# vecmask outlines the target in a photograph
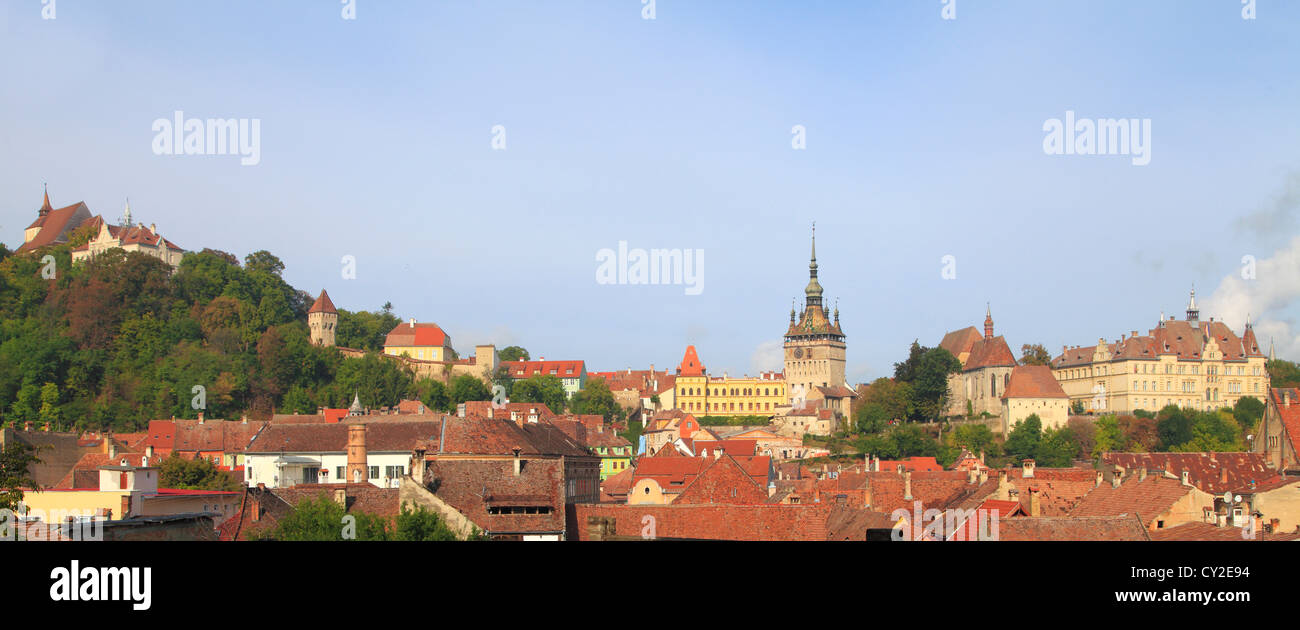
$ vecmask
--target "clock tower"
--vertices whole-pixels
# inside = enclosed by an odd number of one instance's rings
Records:
[[[845,377],[846,347],[844,332],[840,329],[838,307],[834,310],[833,321],[828,314],[823,303],[823,289],[818,281],[818,268],[815,252],[815,227],[814,223],[812,242],[812,253],[809,268],[810,279],[805,291],[805,307],[796,320],[796,310],[792,307],[789,326],[784,338],[784,375],[792,397],[798,397],[801,386],[805,396],[813,396],[815,387],[833,387],[846,386]]]

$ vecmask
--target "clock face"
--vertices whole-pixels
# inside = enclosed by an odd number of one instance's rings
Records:
[[[796,348],[794,351],[794,356],[797,360],[798,359],[803,357],[804,352],[802,348]]]

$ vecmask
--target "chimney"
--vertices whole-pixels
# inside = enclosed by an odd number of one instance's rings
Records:
[[[1228,475],[1226,467],[1222,467],[1224,468],[1220,468],[1220,483],[1227,483],[1228,479]]]
[[[518,477],[521,473],[522,463],[520,458],[521,448],[516,446],[512,448],[513,456],[514,454],[513,467],[514,476]]]
[[[105,437],[105,445],[107,454],[110,459],[116,457],[116,448],[115,444],[112,439]]]
[[[982,485],[987,482],[988,477],[986,469],[978,469],[978,484]]]
[[[1147,476],[1147,469],[1144,465],[1138,469],[1138,478],[1139,482],[1146,480]]]
[[[1031,517],[1036,517],[1041,516],[1041,507],[1040,492],[1038,488],[1032,486],[1028,489],[1029,497],[1029,512]]]
[[[1026,459],[1023,463],[1023,478],[1033,478],[1035,469],[1035,460],[1031,459]]]
[[[414,328],[415,324],[416,323],[414,318],[410,318],[409,321],[409,328]]]
[[[260,496],[261,498],[261,492],[265,490],[265,483],[259,483],[257,487],[259,491],[258,493],[249,492],[249,496],[252,518],[254,522],[260,521],[262,514]]]
[[[359,483],[367,481],[368,475],[366,437],[366,424],[359,424],[348,425],[347,459],[346,478],[343,482]]]
[[[152,460],[154,457],[154,447],[151,445],[147,445],[145,449],[145,455],[146,461]]]
[[[904,478],[904,500],[910,501],[913,500],[911,489],[911,472],[904,472],[903,476]]]
[[[969,467],[968,470],[968,484],[975,484],[977,480],[977,472],[976,467]]]
[[[457,416],[460,418],[464,418],[466,414],[466,403],[459,403],[457,406]]]
[[[1102,484],[1104,476],[1102,470],[1097,470],[1095,479],[1095,483],[1094,488],[1098,487]]]
[[[1113,489],[1116,489],[1120,487],[1122,481],[1123,471],[1122,467],[1117,466],[1115,471],[1112,476],[1111,483]]]
[[[245,415],[241,415],[241,424],[242,424],[246,425],[248,421],[246,414]]]
[[[1182,485],[1187,486],[1191,486],[1190,480],[1190,476],[1188,471],[1183,471],[1181,474],[1181,481]]]
[[[204,424],[204,412],[201,410],[199,410],[197,418],[200,425]]]
[[[347,506],[347,492],[346,488],[336,488],[334,491],[334,501],[346,510]]]
[[[770,481],[768,487],[768,496],[771,497],[775,495],[777,489],[775,481]]]

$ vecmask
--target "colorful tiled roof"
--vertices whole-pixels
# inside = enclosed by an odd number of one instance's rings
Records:
[[[399,324],[387,335],[384,343],[384,347],[438,347],[447,345],[447,334],[435,323],[404,322]]]
[[[324,313],[337,314],[337,310],[330,299],[326,290],[322,289],[320,294],[307,313]]]

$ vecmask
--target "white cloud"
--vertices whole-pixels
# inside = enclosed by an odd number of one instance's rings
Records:
[[[765,371],[781,371],[784,367],[784,356],[783,341],[777,340],[775,341],[767,341],[760,343],[751,356],[750,368],[755,375]]]
[[[1223,321],[1235,330],[1241,330],[1248,316],[1254,325],[1256,335],[1263,351],[1267,353],[1270,338],[1274,340],[1279,357],[1293,359],[1300,357],[1300,328],[1296,324],[1296,305],[1300,303],[1300,236],[1296,236],[1291,242],[1268,257],[1256,260],[1256,279],[1243,279],[1239,272],[1226,276],[1206,301],[1202,309],[1204,316],[1213,316]]]

